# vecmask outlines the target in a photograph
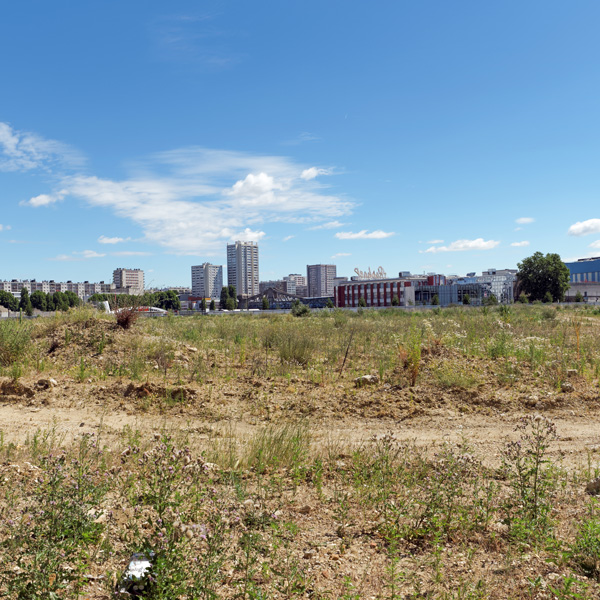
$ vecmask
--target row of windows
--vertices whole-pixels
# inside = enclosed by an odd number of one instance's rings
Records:
[[[585,273],[576,273],[571,275],[571,283],[596,282],[600,282],[600,272],[589,272]]]

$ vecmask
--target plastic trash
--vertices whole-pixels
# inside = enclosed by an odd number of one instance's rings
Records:
[[[129,564],[127,569],[124,573],[116,589],[117,597],[121,598],[142,598],[149,587],[150,583],[149,577],[152,567],[152,560],[155,555],[153,551],[146,553],[135,553],[131,556]]]

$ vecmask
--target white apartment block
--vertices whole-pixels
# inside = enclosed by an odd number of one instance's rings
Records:
[[[132,290],[137,290],[139,294],[143,293],[145,285],[144,282],[144,271],[140,269],[134,269],[118,268],[113,271],[113,282],[117,289],[126,288],[132,289],[131,293],[137,293]]]
[[[288,276],[284,277],[284,281],[288,282],[287,292],[294,294],[298,296],[304,297],[308,296],[307,280],[305,276],[298,274],[289,274]]]
[[[315,265],[307,265],[308,293],[309,297],[315,297],[334,296],[334,280],[336,277],[336,265],[320,264]]]
[[[220,299],[220,295],[223,285],[223,267],[220,265],[213,265],[207,262],[200,265],[191,267],[192,284],[191,295],[195,297],[208,298],[218,301]]]
[[[38,281],[34,279],[32,280],[20,280],[14,279],[10,281],[0,281],[0,290],[8,292],[19,298],[22,288],[27,289],[30,294],[36,291],[41,291],[47,294],[52,293],[69,291],[75,293],[79,298],[85,299],[97,293],[117,293],[116,286],[113,284],[98,283],[82,282],[58,282],[51,280]],[[122,294],[125,290],[117,290]]]
[[[247,242],[237,241],[233,244],[227,244],[227,257],[228,285],[235,286],[237,296],[253,296],[259,294],[259,273],[258,244],[250,241]]]

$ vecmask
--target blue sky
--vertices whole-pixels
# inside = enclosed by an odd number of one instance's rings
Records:
[[[536,251],[559,253],[565,260],[600,255],[600,128],[599,111],[600,4],[592,1],[419,2],[334,0],[205,2],[106,1],[100,3],[33,0],[26,3],[4,3],[0,9],[1,92],[0,97],[0,278],[108,281],[115,267],[142,267],[148,285],[190,285],[190,266],[206,261],[224,264],[226,242],[248,238],[260,243],[261,280],[304,271],[307,263],[334,262],[340,275],[382,266],[390,276],[401,270],[454,273],[509,267]]]

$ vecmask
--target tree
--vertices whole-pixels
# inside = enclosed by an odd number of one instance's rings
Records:
[[[0,291],[0,304],[6,308],[11,311],[18,311],[18,302],[16,298],[10,293],[5,291]]]
[[[521,293],[518,298],[518,302],[523,304],[527,304],[529,303],[529,299],[528,298],[524,292],[521,292]]]
[[[227,299],[229,298],[228,287],[224,286],[221,291],[220,298],[220,309],[222,310],[226,308]]]
[[[391,302],[392,306],[399,306],[399,299],[397,295],[394,295]]]
[[[234,308],[237,308],[238,306],[237,298],[236,287],[232,285],[228,285],[228,294],[229,298],[233,299],[234,303]]]
[[[366,308],[367,306],[367,305],[366,301],[364,297],[362,297],[359,299],[358,306],[362,308]]]
[[[202,312],[206,313],[207,307],[206,298],[202,298],[201,303],[201,308]]]
[[[435,306],[438,306],[439,304],[439,298],[438,294],[434,294],[434,295],[431,300],[431,304]]]
[[[24,287],[21,290],[21,297],[19,303],[19,309],[26,313],[29,317],[33,313],[33,309],[28,289]]]
[[[491,294],[491,295],[485,298],[483,302],[484,306],[494,306],[498,304],[498,302],[497,297],[493,294]]]
[[[463,305],[470,305],[471,303],[470,295],[468,294],[464,294],[462,301]]]
[[[326,308],[331,309],[335,308],[334,307],[334,303],[329,297],[326,303]]]
[[[584,300],[584,298],[580,291],[578,290],[575,296],[575,302],[583,302]]]
[[[212,298],[209,306],[209,310],[211,311],[215,311],[216,306],[215,305],[215,300],[213,299]]]
[[[47,296],[43,291],[38,290],[31,294],[30,298],[33,308],[37,309],[41,311],[47,311]]]
[[[64,292],[64,293],[67,304],[68,303],[69,307],[74,307],[79,306],[80,302],[80,298],[74,292],[70,291],[69,291]]]
[[[549,253],[544,256],[541,252],[536,252],[531,256],[518,263],[517,284],[529,297],[531,301],[542,300],[549,291],[554,301],[562,301],[566,292],[569,288],[570,273],[568,268],[562,261],[559,255],[555,253]]]
[[[551,303],[553,302],[553,298],[551,292],[549,291],[547,291],[544,296],[543,302],[546,303]]]
[[[263,296],[262,301],[262,310],[269,310],[270,308],[270,306],[268,298],[265,296]]]
[[[225,304],[225,309],[231,311],[235,309],[236,307],[236,303],[234,298],[228,297]]]

